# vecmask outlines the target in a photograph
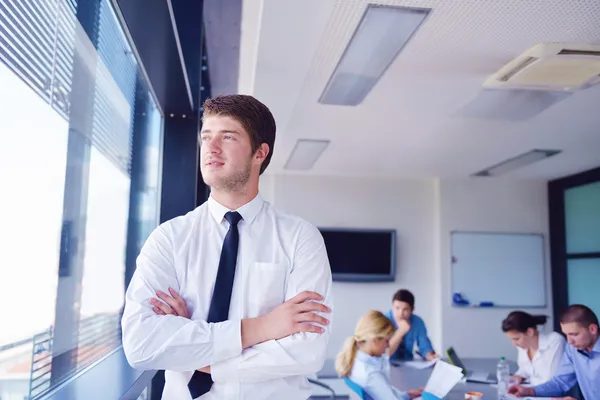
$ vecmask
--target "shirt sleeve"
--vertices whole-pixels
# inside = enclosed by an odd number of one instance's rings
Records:
[[[215,382],[235,381],[245,383],[263,381],[290,376],[304,376],[316,373],[321,369],[325,359],[326,348],[331,332],[332,312],[323,316],[330,321],[329,325],[324,326],[324,333],[299,333],[277,340],[272,340],[258,344],[243,351],[242,355],[210,365],[212,378]],[[333,309],[332,281],[329,263],[322,236],[316,228],[307,224],[299,229],[293,265],[287,280],[285,298],[287,300],[306,290],[317,292],[324,297],[324,304]]]
[[[519,376],[525,379],[529,379],[530,375],[528,371],[528,362],[527,358],[526,351],[523,350],[519,348],[518,351],[518,358],[517,362],[518,366],[518,369],[514,375]]]
[[[551,347],[548,352],[548,356],[545,361],[545,364],[548,369],[547,375],[548,376],[544,378],[548,380],[553,377],[558,370],[561,364],[565,351],[565,341],[563,337],[557,334],[557,339],[553,342]]]
[[[371,398],[379,400],[410,400],[410,396],[405,392],[403,392],[392,386],[389,380],[387,380],[383,372],[374,372],[369,374],[366,385],[363,389]]]
[[[179,287],[174,264],[174,250],[168,224],[163,224],[152,233],[145,243],[137,260],[137,266],[127,290],[122,321],[122,332],[123,348],[128,361],[132,367],[140,369],[164,369],[176,371],[192,371],[235,356],[241,353],[241,324],[240,320],[211,323],[170,315],[163,316],[155,314],[148,300],[155,297],[157,289],[168,293],[169,286],[179,292]]]
[[[430,340],[428,336],[427,330],[424,321],[419,317],[419,326],[417,332],[417,341],[420,352],[424,358],[428,352],[433,351],[433,347]]]
[[[547,382],[533,387],[536,396],[541,397],[548,397],[561,396],[576,384],[577,381],[571,354],[566,350],[563,354],[560,365],[553,378]]]

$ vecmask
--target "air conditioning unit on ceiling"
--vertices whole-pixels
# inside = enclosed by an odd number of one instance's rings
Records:
[[[572,92],[588,88],[600,82],[600,45],[576,43],[543,43],[532,47],[521,55],[504,66],[483,83],[483,87],[489,89],[520,89],[554,91],[565,91]]]

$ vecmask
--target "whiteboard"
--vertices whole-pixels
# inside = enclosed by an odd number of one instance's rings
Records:
[[[469,301],[470,305],[478,305],[482,302],[492,302],[494,307],[546,307],[546,289],[544,253],[544,237],[539,234],[468,232],[451,232],[451,247],[452,295],[459,292]]]

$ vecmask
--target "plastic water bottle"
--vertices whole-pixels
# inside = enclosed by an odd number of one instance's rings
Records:
[[[502,400],[507,393],[508,388],[509,384],[510,370],[508,362],[506,361],[504,357],[501,357],[497,365],[497,373],[498,387],[497,385],[498,393],[498,400]]]

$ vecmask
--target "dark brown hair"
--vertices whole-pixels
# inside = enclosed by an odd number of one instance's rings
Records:
[[[577,323],[587,328],[591,325],[599,325],[598,319],[594,312],[588,307],[584,305],[579,304],[575,304],[570,306],[566,309],[562,315],[560,322],[563,323]]]
[[[404,289],[400,289],[395,293],[393,297],[393,301],[398,301],[407,303],[413,309],[414,309],[415,299],[413,294],[408,290]]]
[[[538,325],[544,325],[547,321],[547,316],[543,315],[532,315],[526,312],[522,311],[514,311],[509,314],[502,322],[502,328],[503,332],[516,331],[521,333],[525,333],[530,328],[536,329]]]
[[[209,116],[228,116],[238,121],[250,136],[253,155],[257,150],[261,144],[266,143],[269,147],[269,151],[261,166],[260,174],[262,174],[270,162],[273,153],[276,134],[276,124],[273,116],[268,107],[254,97],[247,95],[236,94],[219,96],[205,100],[203,107],[203,119]]]

